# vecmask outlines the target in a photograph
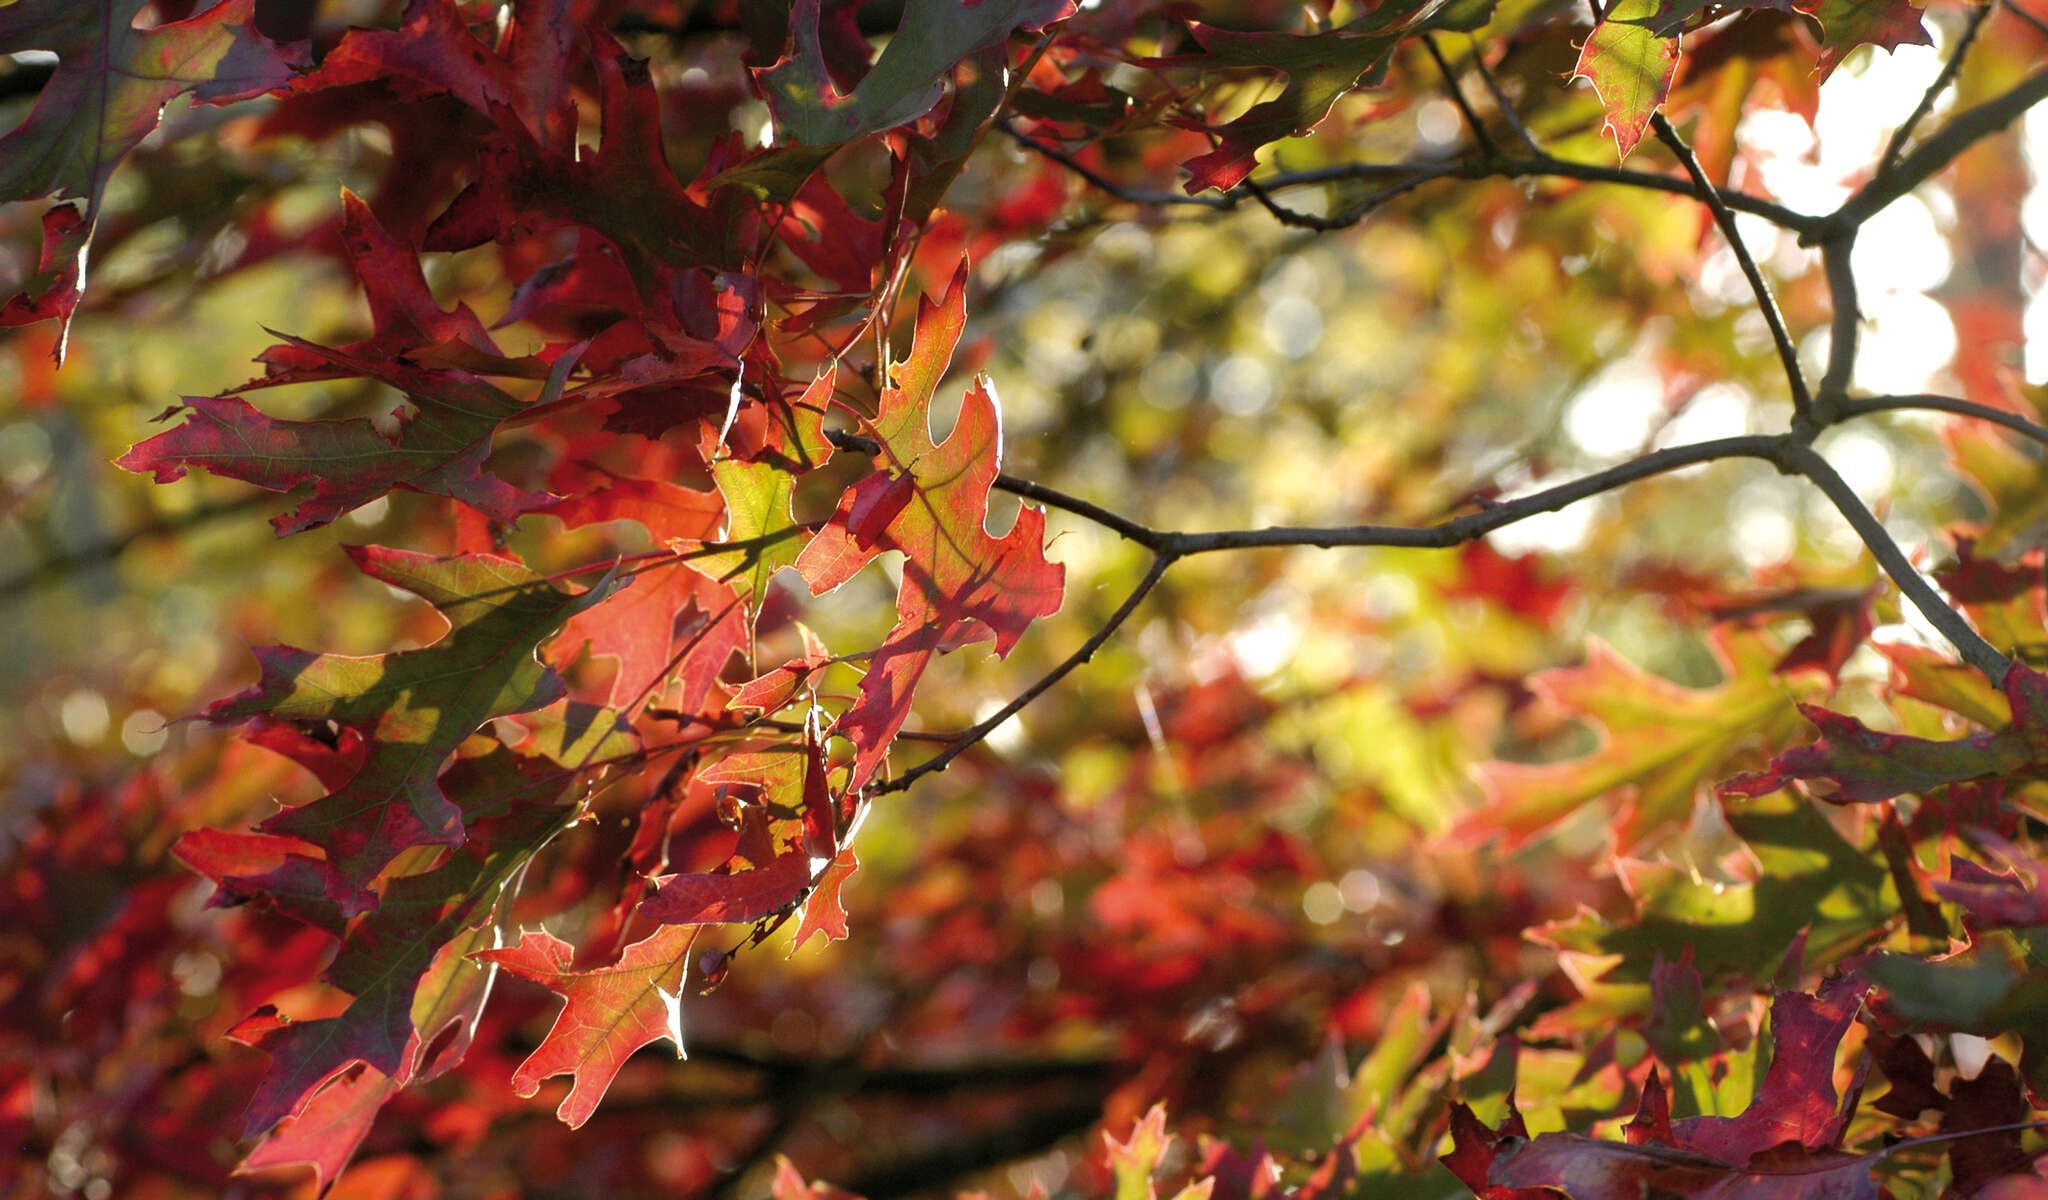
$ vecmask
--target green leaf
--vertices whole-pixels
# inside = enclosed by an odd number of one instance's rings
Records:
[[[609,595],[615,586],[609,579],[581,593],[567,594],[512,560],[483,555],[442,558],[378,547],[352,547],[349,554],[367,575],[430,600],[449,622],[449,634],[425,649],[370,657],[316,654],[275,646],[257,651],[262,675],[255,686],[208,709],[207,719],[224,723],[259,716],[297,722],[330,721],[363,732],[368,748],[360,769],[325,798],[272,816],[261,829],[320,844],[328,852],[317,868],[344,914],[357,914],[377,905],[368,885],[399,853],[416,845],[460,845],[464,820],[441,787],[440,768],[458,746],[489,719],[540,709],[564,696],[563,683],[537,659],[536,649],[572,615]]]
[[[691,558],[692,565],[747,597],[749,612],[757,616],[771,578],[782,568],[792,566],[809,538],[797,525],[790,510],[797,477],[779,466],[728,459],[712,465],[712,474],[726,507],[728,522],[722,541],[732,548]]]
[[[1651,117],[1669,96],[1681,54],[1679,36],[1660,32],[1668,27],[1661,0],[1615,0],[1585,42],[1573,76],[1589,79],[1607,111],[1604,129],[1614,137],[1620,156],[1625,159],[1640,141]]]
[[[1001,45],[1017,29],[1037,29],[1072,12],[1071,0],[908,0],[895,36],[850,94],[841,92],[828,73],[820,32],[821,0],[799,0],[791,12],[791,44],[780,61],[754,74],[765,94],[779,139],[807,146],[834,146],[917,119],[937,105],[946,79],[957,64],[987,47]]]
[[[1621,957],[1602,982],[1646,981],[1659,955],[1673,959],[1690,948],[1700,976],[1711,986],[1733,978],[1765,980],[1803,929],[1817,951],[1837,953],[1868,940],[1896,910],[1896,898],[1888,893],[1889,872],[1878,860],[1846,842],[1811,802],[1786,795],[1727,809],[1726,820],[1760,866],[1752,882],[1708,878],[1686,865],[1669,861],[1623,863],[1622,877],[1637,909],[1632,919],[1616,919],[1589,912],[1531,930],[1531,936],[1561,950],[1588,955]]]

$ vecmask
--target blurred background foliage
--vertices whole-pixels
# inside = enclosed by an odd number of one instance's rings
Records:
[[[1072,1134],[1105,1113],[1062,1088],[1136,1052],[1106,1111],[1120,1129],[1154,1096],[1287,1149],[1324,1148],[1364,1106],[1402,1103],[1366,1080],[1333,1097],[1315,1073],[1325,1039],[1367,1038],[1529,1002],[1590,1022],[1604,994],[1577,995],[1526,926],[1629,907],[1615,875],[1594,869],[1612,814],[1589,810],[1554,837],[1508,847],[1440,837],[1484,803],[1476,763],[1568,759],[1601,736],[1530,696],[1530,679],[1602,639],[1641,669],[1694,688],[1721,679],[1702,622],[1768,593],[1867,588],[1876,578],[1862,546],[1818,495],[1757,462],[1689,468],[1509,529],[1464,552],[1264,550],[1187,561],[1100,656],[952,771],[880,804],[861,836],[851,942],[747,957],[714,995],[686,1000],[686,1029],[707,1048],[685,1067],[639,1059],[588,1130],[571,1136],[503,1088],[513,1057],[434,1086],[467,1089],[455,1125],[408,1130],[403,1096],[370,1148],[455,1147],[434,1169],[463,1195],[551,1176],[564,1194],[627,1178],[695,1191],[737,1168],[760,1187],[766,1144],[853,1188],[887,1192],[886,1164],[959,1143],[963,1126],[1007,1127],[1048,1088],[1047,1130],[1024,1167],[975,1180],[997,1188],[1061,1187],[1089,1158]],[[1670,444],[1783,427],[1790,413],[1769,340],[1734,263],[1695,203],[1634,189],[1496,180],[1429,183],[1340,234],[1288,229],[1260,210],[1129,204],[991,132],[934,230],[975,254],[968,353],[940,395],[958,398],[973,367],[993,376],[1006,416],[1006,468],[1163,528],[1426,522]],[[204,474],[157,487],[110,464],[174,398],[242,383],[273,330],[331,342],[367,327],[355,282],[326,250],[341,186],[399,210],[425,148],[371,130],[266,132],[260,104],[222,111],[179,108],[116,177],[69,363],[53,373],[46,326],[0,342],[0,850],[90,790],[145,772],[174,828],[245,821],[304,783],[225,733],[177,720],[250,679],[255,641],[369,654],[433,635],[418,606],[355,572],[337,544],[453,545],[446,506],[400,492],[322,530],[277,540],[265,522],[280,500]],[[1854,265],[1870,320],[1855,381],[1868,390],[2027,394],[2048,375],[2042,239],[2048,236],[2048,117],[2037,114],[1885,212],[1865,234]],[[1808,212],[1841,200],[1936,73],[1964,12],[1933,7],[1936,46],[1857,51],[1823,86],[1776,64],[1731,104],[1719,75],[1681,81],[1674,105],[1720,173]],[[1948,529],[1977,522],[1987,548],[2037,546],[2048,486],[2033,449],[1903,415],[1830,432],[1821,448],[1923,565],[1952,558]],[[934,665],[912,728],[957,730],[990,711],[1073,649],[1138,581],[1146,556],[1106,531],[1055,511],[1049,555],[1068,567],[1068,602],[1005,662],[965,653]],[[170,830],[132,841],[122,871],[173,878],[166,990],[125,997],[107,1038],[242,1062],[258,1056],[221,1043],[233,974],[196,880],[163,865]],[[793,1091],[792,1060],[857,1058],[876,1042],[937,1058],[1023,1042],[1072,1055],[1073,1073],[919,1108],[876,1087]],[[1285,169],[1443,153],[1467,134],[1412,45],[1387,89],[1348,96],[1320,132],[1268,152]],[[1611,164],[1597,103],[1555,43],[1530,41],[1496,71],[1553,154]],[[730,96],[730,128],[759,132],[730,38],[627,33],[672,96]],[[1811,365],[1825,356],[1827,311],[1816,254],[1764,222],[1741,219]],[[2041,39],[1998,17],[1937,113],[1994,93],[2039,59]],[[1620,1096],[1539,1050],[1522,1058],[1529,1114],[1608,1113]],[[510,301],[499,265],[480,251],[428,262],[436,294],[494,319]],[[826,634],[873,641],[890,621],[888,581],[870,576],[807,612]],[[386,410],[391,397],[347,381],[266,395],[280,416],[355,415]],[[1175,188],[1169,151],[1136,137],[1100,148],[1119,175]],[[563,452],[545,428],[501,440],[500,473],[534,477]],[[1663,831],[1698,866],[1732,836],[1711,806]],[[33,266],[37,213],[0,211],[0,277]],[[538,562],[576,560],[552,518],[527,517],[512,540]],[[607,820],[550,853],[601,864],[623,844]],[[508,983],[496,1028],[544,1022],[552,1001]],[[688,165],[722,132],[678,119],[670,160]],[[529,904],[595,925],[604,898],[539,894]],[[1866,648],[1844,670],[1850,710],[1887,668]],[[1336,211],[1351,197],[1341,183],[1282,197],[1305,212]],[[322,25],[390,20],[384,5],[322,5]],[[1887,599],[1879,640],[1934,643]],[[1386,1162],[1413,1155],[1424,1126],[1388,1120]],[[110,1053],[79,1064],[79,1087],[109,1087]],[[1806,627],[1766,607],[1761,621],[1786,645]],[[1208,6],[1217,22],[1264,16],[1251,4]],[[404,1169],[369,1154],[358,1183]],[[108,1179],[79,1151],[72,1182]],[[232,1162],[217,1133],[190,1152]]]

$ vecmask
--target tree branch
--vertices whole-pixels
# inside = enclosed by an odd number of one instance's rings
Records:
[[[1798,424],[1811,424],[1813,403],[1798,360],[1798,354],[1773,293],[1750,252],[1736,224],[1734,215],[1707,175],[1692,150],[1660,111],[1651,115],[1653,129],[1687,171],[1702,202],[1706,204],[1739,263],[1770,330],[1791,394]]]
[[[1183,192],[1133,188],[1111,180],[1052,143],[1024,134],[1006,117],[996,120],[996,127],[1021,146],[1062,166],[1097,189],[1127,202],[1151,206],[1187,206],[1229,211],[1237,206],[1237,200],[1228,194],[1210,194],[1190,195]]]
[[[962,1175],[1011,1161],[1051,1146],[1069,1136],[1087,1130],[1103,1117],[1102,1096],[1085,1096],[1012,1118],[976,1136],[952,1136],[929,1152],[865,1171],[847,1186],[852,1194],[875,1200],[889,1200],[897,1196],[938,1192]]]
[[[1956,115],[1941,128],[1893,165],[1892,170],[1882,171],[1814,229],[1801,237],[1808,245],[1822,240],[1838,228],[1859,224],[1926,181],[1983,138],[2004,128],[2028,109],[2048,97],[2048,68],[2042,69],[1999,96]]]
[[[1456,75],[1431,34],[1424,34],[1420,40],[1442,76],[1444,90],[1458,109],[1472,133],[1475,142],[1483,154],[1493,157],[1498,155],[1498,150],[1483,122],[1474,110],[1457,81]]]
[[[1912,565],[1899,546],[1841,476],[1817,452],[1803,442],[1784,441],[1778,461],[1783,469],[1807,478],[1832,502],[1899,588],[1956,649],[1963,658],[1997,685],[2002,685],[2011,661],[1978,634]]]
[[[876,795],[905,790],[924,776],[944,771],[961,754],[982,740],[1077,668],[1089,661],[1129,618],[1160,581],[1177,556],[1168,552],[1158,552],[1148,570],[1117,610],[1077,650],[991,716],[965,731],[946,749],[900,776],[885,782],[874,789]]]
[[[1844,418],[1884,412],[1905,411],[1938,411],[1981,420],[1997,424],[2048,447],[2048,428],[2009,411],[1957,398],[1931,394],[1912,394],[1841,401],[1837,413]]]
[[[1848,226],[1821,244],[1823,265],[1832,307],[1828,358],[1819,387],[1815,414],[1819,424],[1827,424],[1843,413],[1842,402],[1851,381],[1860,340],[1862,315],[1853,268],[1854,243],[1859,226]]]
[[[181,535],[201,527],[258,510],[276,497],[266,492],[253,492],[232,499],[204,504],[177,515],[154,518],[118,536],[73,549],[60,551],[17,573],[0,580],[0,603],[7,603],[46,586],[52,586],[78,572],[111,563],[139,543],[157,538]]]
[[[1078,516],[1109,529],[1126,539],[1156,550],[1163,535],[1160,531],[1110,511],[1093,503],[1039,483],[1004,473],[997,476],[996,488]],[[828,431],[826,437],[839,449],[872,457],[881,453],[880,444],[871,438],[846,432]]]
[[[1485,57],[1474,39],[1471,58],[1476,72],[1487,89],[1503,119],[1532,154],[1543,157],[1545,153],[1486,64]]]
[[[1659,450],[1572,481],[1428,526],[1275,527],[1202,533],[1166,533],[1161,537],[1160,552],[1178,557],[1224,550],[1302,546],[1320,547],[1359,546],[1450,548],[1540,513],[1559,510],[1576,502],[1677,468],[1731,458],[1755,458],[1774,461],[1784,438],[1774,435],[1746,435]]]
[[[1486,179],[1561,178],[1582,182],[1615,184],[1698,199],[1697,187],[1689,180],[1652,172],[1576,162],[1538,152],[1530,157],[1480,156],[1461,159],[1424,159],[1393,163],[1355,163],[1268,175],[1226,191],[1189,195],[1182,192],[1136,188],[1109,179],[1051,143],[1028,135],[1005,120],[998,127],[1020,145],[1066,167],[1092,186],[1116,198],[1141,205],[1199,207],[1217,211],[1233,211],[1250,202],[1289,188],[1355,180],[1389,180],[1405,189],[1438,179]],[[1721,191],[1722,201],[1733,210],[1759,216],[1808,238],[1818,238],[1826,218],[1796,211],[1771,200],[1740,191]]]
[[[1927,117],[1940,94],[1952,84],[1986,19],[1996,6],[1998,0],[1985,0],[1967,16],[1955,48],[1912,112],[1893,133],[1879,159],[1878,173],[1882,174],[1895,169],[1905,145],[1919,124]]]

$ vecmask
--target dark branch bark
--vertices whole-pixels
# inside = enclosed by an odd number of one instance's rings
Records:
[[[1913,394],[1841,401],[1837,410],[1840,416],[1847,417],[1886,412],[1909,411],[1938,411],[1994,423],[2030,439],[2044,446],[2048,446],[2048,428],[2015,413],[1957,398],[1930,394]]]
[[[1786,442],[1779,461],[1789,471],[1805,477],[1824,493],[1855,531],[1896,585],[1971,665],[1996,684],[2002,685],[2011,660],[1983,639],[1955,609],[1951,608],[1909,561],[1902,550],[1841,476],[1811,447],[1799,442]]]
[[[11,602],[44,587],[53,586],[82,571],[109,564],[141,542],[184,534],[216,522],[255,511],[276,497],[268,493],[256,493],[230,500],[204,505],[175,516],[154,519],[113,538],[53,554],[18,573],[0,580],[0,604]]]

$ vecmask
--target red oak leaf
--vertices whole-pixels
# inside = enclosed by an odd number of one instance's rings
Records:
[[[376,911],[350,927],[323,979],[353,998],[337,1015],[295,1022],[279,1020],[246,1031],[248,1040],[272,1056],[271,1068],[249,1103],[245,1118],[249,1135],[268,1130],[285,1117],[301,1114],[322,1084],[357,1061],[402,1082],[417,1073],[419,1050],[458,1016],[483,982],[460,965],[463,955],[476,948],[462,936],[482,904],[496,896],[499,885],[572,817],[572,810],[528,802],[479,825],[470,840],[441,865],[423,874],[400,877],[388,883]],[[518,763],[511,773],[499,773],[498,783],[518,779],[512,790],[561,790],[560,776],[533,769],[501,750],[493,758]],[[423,988],[430,969],[453,958],[454,970],[447,987]],[[513,797],[496,789],[489,802],[505,805]],[[518,778],[522,766],[541,781]]]
[[[1984,829],[1973,830],[1972,839],[1992,852],[2002,869],[1997,871],[1958,856],[1950,861],[1950,879],[1933,883],[1934,891],[1943,898],[1964,908],[1974,929],[2017,928],[2048,924],[2048,867],[2021,848]]]
[[[680,994],[696,929],[688,925],[661,926],[646,938],[627,947],[615,964],[585,971],[573,970],[573,947],[543,931],[528,931],[513,947],[480,952],[472,957],[549,988],[564,997],[565,1007],[542,1042],[513,1075],[514,1091],[527,1098],[537,1094],[541,1081],[560,1074],[573,1075],[573,1086],[556,1111],[559,1118],[571,1127],[581,1126],[592,1114],[626,1059],[653,1041],[668,1038],[682,1055]]]
[[[1480,1195],[1553,1198],[1561,1194],[1576,1200],[1640,1200],[1642,1196],[1679,1195],[1707,1200],[1877,1200],[1882,1194],[1870,1175],[1875,1159],[1836,1152],[1788,1151],[1764,1155],[1738,1168],[1702,1155],[1655,1144],[1632,1145],[1555,1132],[1509,1148],[1500,1154],[1487,1177],[1495,1188]]]
[[[792,942],[791,955],[798,951],[816,934],[822,933],[828,942],[843,940],[848,936],[847,916],[840,895],[841,889],[859,867],[858,859],[851,846],[841,850],[815,882]]]
[[[296,1116],[287,1118],[263,1136],[237,1167],[237,1174],[252,1174],[286,1167],[308,1167],[313,1171],[316,1191],[324,1191],[341,1173],[369,1133],[382,1106],[402,1089],[399,1081],[365,1064],[360,1063],[322,1087]]]
[[[611,693],[613,703],[627,704],[646,696],[671,676],[680,682],[679,710],[690,713],[701,711],[729,657],[749,643],[746,607],[731,587],[689,568],[695,560],[682,557],[642,566],[625,589],[569,619],[551,650],[556,662],[568,663],[581,648],[619,662]],[[724,503],[717,492],[701,492],[665,482],[621,479],[585,494],[556,503],[545,510],[573,528],[615,520],[631,520],[641,524],[658,543],[685,553],[718,535],[726,514]]]
[[[835,660],[806,628],[805,633],[808,652],[805,657],[791,660],[741,685],[733,694],[728,704],[728,708],[772,713],[791,703],[803,687],[820,670]]]
[[[1871,1107],[1880,1111],[1910,1120],[1916,1118],[1928,1108],[1944,1108],[1947,1099],[1936,1086],[1936,1070],[1933,1062],[1919,1042],[1908,1036],[1888,1034],[1880,1030],[1870,1030],[1866,1037],[1865,1047],[1890,1087]]]
[[[1560,711],[1597,724],[1603,735],[1598,749],[1581,757],[1543,764],[1487,763],[1480,768],[1489,803],[1464,821],[1458,835],[1467,838],[1535,833],[1593,800],[1621,796],[1632,802],[1617,830],[1625,845],[1651,830],[1685,819],[1700,792],[1718,778],[1721,765],[1757,740],[1766,740],[1792,723],[1792,707],[1786,698],[1788,681],[1773,672],[1783,653],[1781,645],[1765,633],[1720,627],[1711,642],[1723,672],[1723,681],[1705,689],[1681,686],[1638,668],[1596,638],[1588,641],[1584,666],[1549,670],[1531,678],[1531,689]]]
[[[460,499],[502,523],[547,502],[547,497],[517,489],[482,471],[498,426],[528,407],[468,370],[422,366],[427,347],[474,365],[549,376],[536,403],[545,404],[560,392],[575,358],[565,355],[553,366],[502,358],[476,316],[465,306],[441,311],[428,288],[415,253],[385,232],[359,198],[344,192],[342,237],[375,321],[370,339],[330,348],[290,337],[263,355],[271,374],[241,390],[338,377],[372,378],[405,393],[411,411],[401,411],[397,434],[388,434],[367,418],[294,422],[269,417],[235,395],[190,398],[158,419],[184,414],[187,422],[134,446],[117,462],[129,471],[150,471],[159,483],[180,479],[193,465],[279,493],[308,487],[307,499],[272,522],[285,535],[323,524],[398,487]]]
[[[1527,1128],[1509,1096],[1507,1117],[1498,1131],[1488,1128],[1463,1101],[1452,1103],[1449,1121],[1453,1148],[1439,1159],[1448,1170],[1483,1200],[1549,1200],[1555,1193],[1543,1190],[1519,1191],[1511,1187],[1494,1185],[1491,1178],[1496,1161],[1528,1139]]]
[[[50,319],[64,319],[76,306],[83,283],[85,243],[91,234],[81,210],[73,204],[58,204],[47,210],[42,217],[42,246],[36,271],[23,284],[23,290],[0,307],[0,327],[20,326]]]
[[[1534,554],[1504,555],[1483,539],[1467,542],[1459,552],[1461,574],[1449,591],[1451,595],[1487,599],[1546,628],[1553,626],[1562,610],[1572,597],[1574,586],[1546,565],[1542,557]]]
[[[1835,803],[1872,803],[1970,781],[2048,775],[2048,677],[2015,662],[2002,685],[2013,718],[2007,728],[1946,742],[1872,730],[1856,719],[1812,705],[1800,705],[1800,711],[1822,734],[1813,744],[1779,753],[1763,771],[1743,774],[1721,785],[1724,795],[1759,796],[1781,789],[1796,780],[1805,782],[1815,795]]]
[[[511,111],[541,142],[560,152],[574,137],[577,116],[566,92],[571,47],[578,41],[589,0],[520,0],[512,6],[497,51],[473,35],[462,12],[452,0],[409,0],[398,30],[352,29],[323,57],[318,68],[294,80],[291,91],[298,93],[382,81],[404,98],[449,94],[487,117],[500,108]]]
[[[225,908],[259,900],[294,920],[339,936],[349,916],[331,893],[331,878],[318,848],[299,839],[256,833],[234,833],[204,828],[184,833],[173,847],[174,857],[215,882],[216,890],[208,904]]]
[[[1993,1057],[1974,1078],[1958,1077],[1951,1085],[1951,1095],[1943,1113],[1939,1131],[1945,1135],[1962,1135],[1981,1130],[1988,1131],[1959,1137],[1947,1149],[1952,1174],[1951,1195],[1976,1196],[1989,1181],[2010,1175],[2031,1173],[2035,1156],[2024,1147],[2021,1129],[2014,1128],[2033,1114],[2017,1072],[2007,1062]]]
[[[727,802],[739,805],[740,842],[727,872],[672,874],[655,879],[656,890],[639,905],[640,914],[665,923],[732,923],[753,921],[781,912],[804,899],[821,867],[829,870],[838,849],[841,822],[829,783],[822,742],[813,735],[803,740],[759,743],[739,749],[699,773],[700,782],[724,789]]]
[[[1822,28],[1823,51],[1819,61],[1818,74],[1824,80],[1850,51],[1864,44],[1873,44],[1890,51],[1904,45],[1933,45],[1932,37],[1925,26],[1920,8],[1907,0],[1792,0],[1794,8],[1817,21]]]
[[[1774,997],[1770,1012],[1773,1051],[1769,1068],[1748,1109],[1734,1117],[1702,1116],[1674,1122],[1672,1144],[1731,1163],[1741,1163],[1772,1147],[1790,1141],[1811,1152],[1837,1146],[1856,1099],[1852,1093],[1847,1105],[1838,1104],[1834,1076],[1836,1050],[1853,1022],[1869,985],[1852,975],[1824,983],[1816,995],[1781,991]]]
[[[1623,159],[1638,145],[1653,115],[1667,100],[1681,60],[1680,40],[1672,23],[1659,18],[1665,6],[1662,0],[1615,0],[1586,40],[1572,76],[1590,81],[1605,107],[1604,131],[1612,135]]]
[[[1817,995],[1778,993],[1771,1006],[1772,1060],[1749,1108],[1735,1117],[1703,1116],[1671,1121],[1668,1097],[1653,1071],[1624,1143],[1553,1132],[1528,1140],[1517,1122],[1496,1132],[1453,1110],[1454,1151],[1445,1163],[1483,1198],[1566,1194],[1578,1200],[1633,1200],[1644,1195],[1673,1194],[1731,1200],[1873,1200],[1881,1194],[1869,1174],[1876,1158],[1850,1155],[1837,1149],[1856,1102],[1856,1092],[1839,1102],[1834,1083],[1835,1054],[1869,986],[1852,976],[1825,983]]]
[[[792,851],[774,858],[766,866],[724,874],[673,874],[655,879],[657,890],[640,903],[639,912],[650,919],[671,924],[746,923],[786,910],[801,900],[812,879],[811,858],[801,851]]]
[[[255,686],[208,709],[207,719],[225,723],[256,717],[285,721],[329,721],[355,730],[365,738],[362,762],[343,784],[321,800],[274,815],[261,828],[318,845],[326,854],[314,867],[297,854],[286,857],[298,869],[316,870],[326,879],[328,894],[345,916],[361,913],[377,902],[367,886],[396,855],[415,845],[458,845],[464,836],[461,815],[442,790],[438,776],[449,755],[487,720],[543,707],[564,695],[563,683],[537,659],[536,649],[572,615],[611,594],[610,581],[578,594],[565,593],[511,560],[482,555],[440,558],[377,547],[355,547],[349,553],[366,575],[430,600],[449,622],[449,634],[425,649],[371,657],[314,654],[278,646],[257,651],[262,675]]]
[[[599,81],[602,138],[596,151],[573,154],[544,147],[517,121],[503,121],[481,148],[476,180],[458,196],[428,231],[426,249],[454,251],[568,224],[581,226],[605,237],[648,304],[662,296],[666,269],[693,265],[736,266],[754,237],[757,220],[737,196],[702,204],[675,175],[663,152],[660,101],[645,63],[634,59],[606,34],[590,31],[591,59]]]
[[[837,588],[884,551],[897,550],[907,555],[897,602],[898,623],[873,656],[857,702],[840,716],[834,730],[853,741],[857,755],[849,787],[858,788],[872,778],[909,713],[913,689],[934,655],[993,635],[998,655],[1007,655],[1032,620],[1057,612],[1063,595],[1064,568],[1043,557],[1044,514],[1025,505],[1009,533],[997,540],[985,528],[989,492],[1000,469],[1002,434],[999,408],[986,380],[977,380],[966,396],[956,427],[942,445],[931,442],[928,409],[964,326],[967,269],[964,261],[940,303],[922,299],[911,357],[893,366],[875,417],[865,423],[879,444],[878,470],[844,494],[835,513],[795,562],[815,595]]]
[[[813,147],[834,146],[914,120],[931,110],[941,98],[944,82],[957,64],[990,46],[1000,46],[1015,29],[1039,29],[1074,12],[1073,0],[911,0],[906,4],[895,36],[850,92],[842,92],[829,71],[820,34],[821,0],[798,0],[791,10],[791,42],[781,61],[754,73],[775,121],[778,139]]]
[[[88,242],[108,179],[121,160],[157,128],[165,105],[181,94],[211,105],[249,98],[285,84],[301,56],[257,34],[252,23],[256,0],[223,0],[199,14],[144,29],[134,25],[147,0],[24,0],[0,9],[0,54],[35,51],[54,53],[58,63],[25,120],[0,138],[0,202],[48,196],[85,198],[84,212],[69,218],[45,218],[44,259],[37,274],[47,281],[34,300],[8,304],[9,325],[50,316],[68,321],[85,284]],[[70,224],[77,224],[53,238],[52,223]],[[54,352],[61,363],[65,342],[60,333]]]
[[[857,1195],[821,1181],[807,1182],[787,1157],[778,1154],[776,1174],[771,1187],[771,1200],[861,1200]]]

